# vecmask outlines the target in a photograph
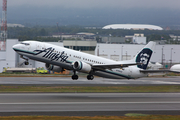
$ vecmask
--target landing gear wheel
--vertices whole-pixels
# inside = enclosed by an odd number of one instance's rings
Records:
[[[75,80],[79,79],[78,78],[78,75],[76,75],[76,71],[74,69],[73,73],[74,71],[74,75],[72,75],[72,79]]]
[[[78,75],[72,75],[72,79],[75,80],[79,79],[78,78]]]
[[[94,78],[94,76],[92,75],[88,75],[87,78],[89,80],[93,80]]]
[[[29,62],[27,61],[24,62],[25,65],[29,65]]]

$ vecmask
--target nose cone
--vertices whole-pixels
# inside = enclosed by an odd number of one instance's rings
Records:
[[[13,45],[12,47],[16,52],[19,48],[19,44],[15,44],[17,45]]]

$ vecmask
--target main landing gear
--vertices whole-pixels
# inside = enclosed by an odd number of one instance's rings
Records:
[[[93,80],[94,78],[94,76],[92,75],[87,75],[87,79],[89,80]]]
[[[77,80],[78,79],[78,75],[76,75],[76,71],[72,71],[75,73],[72,75],[72,80]],[[87,75],[87,79],[89,80],[93,80],[94,78],[94,76],[92,75]]]
[[[75,80],[79,79],[78,78],[78,75],[76,75],[76,71],[72,71],[74,72],[74,75],[72,75],[72,79]]]

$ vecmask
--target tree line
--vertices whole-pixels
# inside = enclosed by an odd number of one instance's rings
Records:
[[[98,28],[94,29],[90,29],[78,26],[59,26],[61,27],[55,26],[50,26],[52,27],[46,26],[44,27],[38,26],[34,27],[9,27],[8,30],[8,38],[14,39],[18,39],[21,41],[28,40],[47,41],[58,41],[61,39],[57,38],[52,38],[51,36],[54,34],[60,33],[75,34],[81,32],[85,32],[92,33],[96,34],[96,37],[107,36],[123,37],[127,35],[133,35],[137,33],[142,34],[144,34],[147,38],[147,43],[148,41],[161,40],[167,40],[171,41],[170,34],[172,34],[176,36],[180,36],[180,30],[140,30],[133,30],[111,29],[104,29]]]

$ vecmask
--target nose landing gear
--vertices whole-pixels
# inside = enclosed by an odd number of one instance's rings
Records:
[[[27,61],[24,62],[25,65],[29,65],[29,62]]]
[[[23,55],[20,56],[20,57],[25,60],[27,60],[23,63],[26,65],[29,65],[28,59],[23,57]]]

